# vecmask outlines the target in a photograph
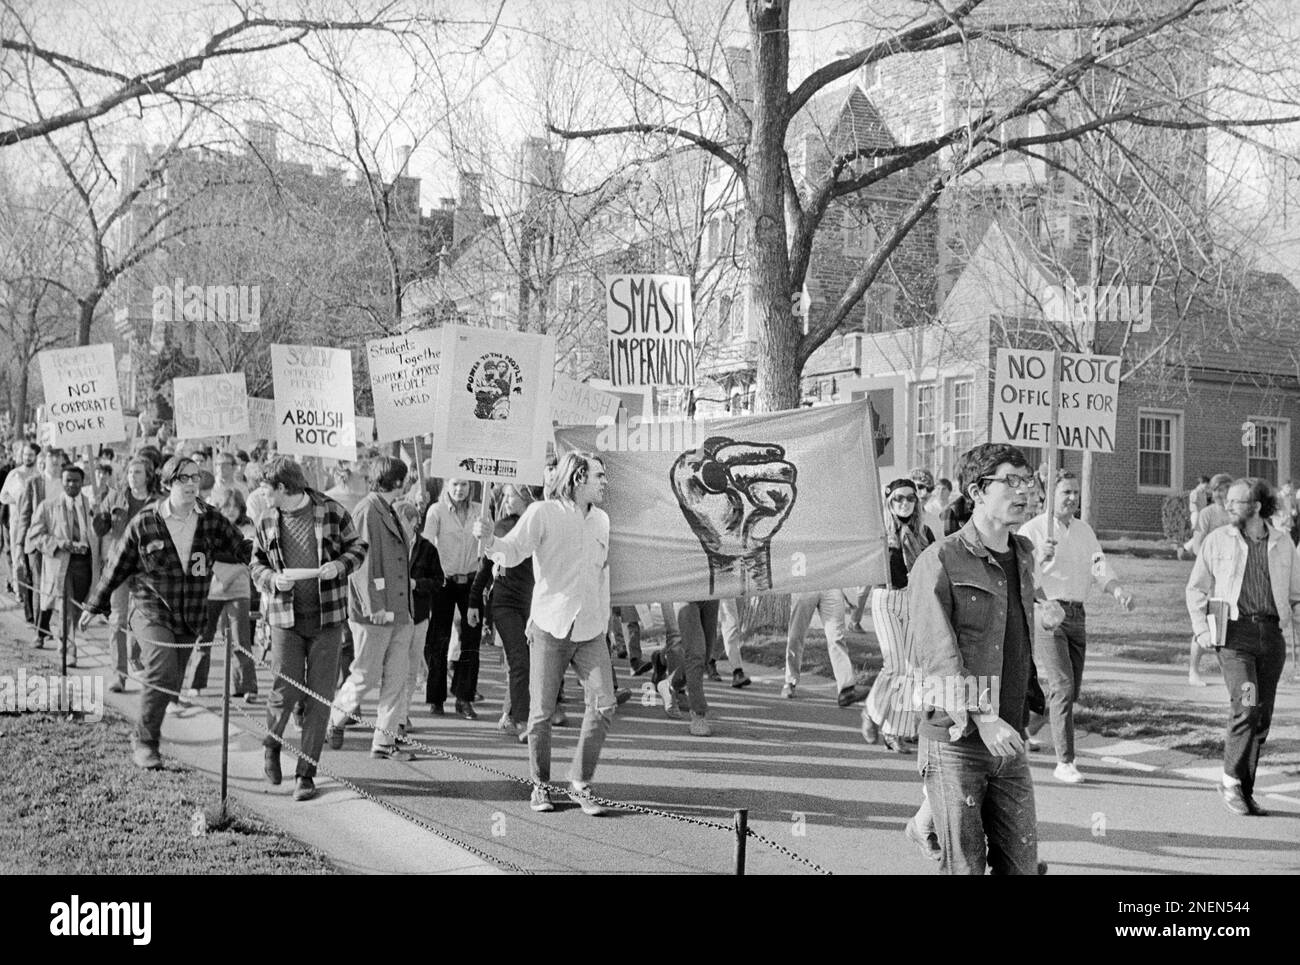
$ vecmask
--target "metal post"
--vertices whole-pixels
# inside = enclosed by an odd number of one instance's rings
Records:
[[[1045,483],[1045,504],[1044,509],[1047,515],[1047,539],[1052,542],[1055,537],[1055,515],[1054,508],[1060,396],[1060,371],[1061,359],[1060,352],[1054,348],[1052,356],[1051,397],[1051,414],[1047,455],[1048,474]]]
[[[734,856],[735,870],[735,875],[742,877],[745,873],[745,869],[747,834],[747,809],[739,809],[734,812],[734,826],[736,835]]]
[[[229,729],[231,690],[232,633],[225,633],[224,653],[225,657],[222,714],[222,741],[220,786],[221,790],[220,821],[224,824],[227,818],[228,777]]]

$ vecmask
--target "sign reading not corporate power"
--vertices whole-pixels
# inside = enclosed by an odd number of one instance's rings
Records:
[[[682,275],[613,275],[605,277],[610,379],[614,387],[636,386],[689,387],[695,385],[693,308],[689,279]]]
[[[177,437],[188,440],[203,437],[245,435],[250,431],[248,402],[244,372],[237,372],[186,378],[173,379],[173,405]]]
[[[52,444],[61,447],[89,444],[95,445],[127,438],[119,392],[114,351],[111,343],[40,352],[39,356],[47,409],[53,435]]]
[[[273,344],[271,348],[275,412],[275,437],[278,453],[352,460],[356,458],[356,430],[352,383],[351,351],[324,347]]]
[[[435,476],[540,485],[544,480],[546,448],[552,432],[550,401],[556,340],[554,336],[459,326],[445,326],[435,416],[432,426],[434,443],[430,471]]]
[[[375,421],[380,443],[410,438],[426,433],[433,419],[442,347],[442,330],[415,330],[399,336],[368,341],[366,347],[375,413]]]
[[[1120,368],[1120,357],[1061,353],[1060,364],[1058,425],[1056,445],[1062,449],[1110,453],[1114,451]],[[991,441],[1039,447],[1050,445],[1053,352],[1001,348],[997,351]]]

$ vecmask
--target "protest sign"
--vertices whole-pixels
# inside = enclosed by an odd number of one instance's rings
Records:
[[[442,329],[412,331],[399,336],[368,341],[366,345],[378,441],[385,442],[414,437],[428,431],[434,415],[442,341]]]
[[[665,600],[695,600],[826,589],[886,582],[883,506],[877,489],[873,437],[866,399],[858,402],[706,422],[666,421],[639,423],[630,431],[623,427],[562,427],[556,430],[558,452],[578,449],[597,453],[603,459],[609,483],[605,506],[611,525],[609,557],[612,600],[619,605]]]
[[[546,445],[551,436],[550,396],[554,366],[555,337],[464,326],[445,326],[433,429],[434,444],[430,464],[432,475],[541,485],[544,480]]]
[[[356,456],[351,354],[348,350],[322,347],[272,344],[271,348],[275,415],[275,440],[280,454],[354,460]]]
[[[683,275],[609,275],[605,279],[610,379],[614,387],[631,386],[691,387],[695,384],[693,307],[689,279]]]
[[[556,374],[554,381],[551,399],[551,412],[552,422],[557,425],[598,425],[602,418],[617,419],[620,402],[619,396],[595,387],[589,383],[578,382],[565,376]]]
[[[236,447],[251,448],[260,440],[274,441],[276,437],[274,400],[248,397],[247,404],[249,419],[249,432],[232,437],[231,444]]]
[[[94,345],[44,351],[39,354],[48,418],[53,427],[53,445],[65,448],[86,444],[98,446],[127,438],[118,385],[114,350],[111,344]]]
[[[173,406],[177,436],[184,439],[203,437],[240,435],[249,433],[248,401],[244,373],[237,372],[186,378],[173,379]]]
[[[1121,361],[1120,357],[1061,353],[1059,367],[1057,448],[1109,453],[1114,451]],[[1001,348],[997,351],[991,441],[1039,447],[1051,446],[1053,352]]]

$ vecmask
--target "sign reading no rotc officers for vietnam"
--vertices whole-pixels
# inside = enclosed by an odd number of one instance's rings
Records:
[[[637,386],[690,387],[694,385],[694,319],[689,279],[683,276],[663,275],[613,275],[606,277],[606,294],[610,379],[613,387]]]
[[[1060,449],[1113,453],[1121,358],[1061,352],[1060,361],[1058,429],[1056,443]],[[1053,352],[1001,348],[997,354],[991,441],[1038,447],[1050,445]]]
[[[101,344],[73,348],[43,351],[39,356],[49,422],[53,433],[52,444],[63,448],[86,444],[96,445],[127,438],[119,394],[113,345]]]
[[[282,454],[354,460],[356,456],[356,430],[352,383],[351,353],[347,350],[322,347],[272,344],[271,348],[273,375],[277,450]]]

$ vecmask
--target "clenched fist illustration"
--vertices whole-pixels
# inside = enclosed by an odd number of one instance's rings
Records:
[[[785,450],[780,445],[737,441],[716,435],[707,439],[699,449],[681,453],[670,470],[670,482],[684,515],[706,553],[710,568],[710,594],[739,595],[772,589],[770,541],[789,515],[796,499],[796,467],[785,459]]]

